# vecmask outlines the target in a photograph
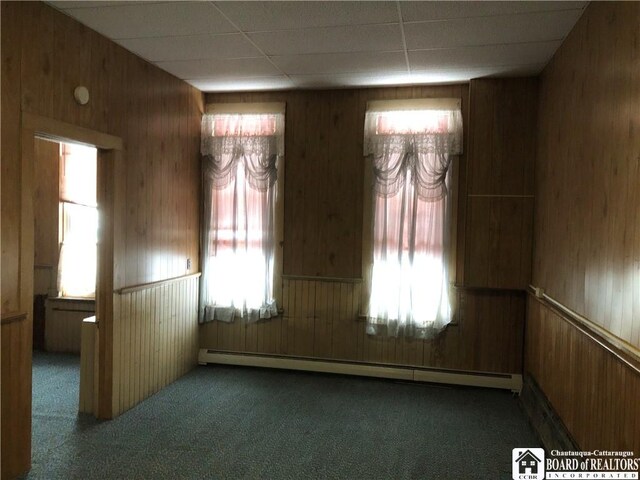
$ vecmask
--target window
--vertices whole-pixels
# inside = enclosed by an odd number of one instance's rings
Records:
[[[95,148],[80,145],[60,143],[60,177],[59,181],[60,201],[60,256],[58,270],[58,290],[61,297],[95,297],[97,253],[98,217],[96,193],[97,153]]]
[[[283,181],[279,177],[284,154],[284,106],[279,104],[211,105],[210,112],[202,118],[202,135],[204,210],[202,249],[202,271],[200,320],[204,322],[213,320],[232,321],[237,313],[250,321],[278,315],[276,297],[277,276],[280,269],[280,229],[278,223],[282,195],[277,192]]]
[[[369,290],[367,310],[367,333],[372,334],[402,335],[428,338],[435,335],[450,322],[451,312],[448,290],[448,248],[450,163],[452,156],[461,153],[462,139],[462,124],[459,100],[434,100],[390,102],[370,102],[366,113],[364,147],[371,167],[372,211],[372,234],[365,272]]]

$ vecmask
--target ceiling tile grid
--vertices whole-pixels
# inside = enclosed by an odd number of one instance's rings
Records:
[[[51,5],[150,62],[204,91],[322,88],[464,82],[481,76],[536,75],[543,69],[582,13],[588,2],[552,1],[271,1],[49,1]]]

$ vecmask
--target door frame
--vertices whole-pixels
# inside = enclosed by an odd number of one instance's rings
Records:
[[[32,319],[34,246],[34,193],[33,186],[35,137],[86,144],[97,148],[97,201],[100,214],[100,226],[97,251],[96,306],[96,316],[98,337],[97,370],[97,395],[93,413],[97,418],[108,419],[113,417],[112,403],[113,391],[113,357],[114,291],[123,287],[123,268],[125,233],[125,208],[126,182],[122,181],[125,177],[126,171],[122,156],[123,142],[121,138],[39,115],[22,112],[21,133],[22,175],[22,215],[20,295],[22,303],[27,309],[28,318]]]

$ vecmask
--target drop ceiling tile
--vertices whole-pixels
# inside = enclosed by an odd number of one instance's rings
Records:
[[[113,6],[89,8],[73,8],[65,10],[65,12],[96,31],[112,39],[119,39],[153,37],[235,32],[237,30],[208,2],[184,2],[147,3],[131,5],[122,3],[117,6]]]
[[[563,39],[571,29],[581,14],[582,10],[567,10],[550,12],[515,15],[508,15],[479,18],[410,23],[404,25],[408,50],[418,49],[447,48],[465,46],[474,46],[505,43],[530,42],[556,40]]]
[[[369,86],[392,85],[402,85],[410,82],[410,77],[408,73],[402,72],[384,74],[362,73],[327,75],[323,74],[311,75],[292,75],[291,78],[294,83],[296,88],[329,88],[352,87]]]
[[[180,78],[193,80],[209,78],[224,79],[254,77],[277,76],[282,74],[266,58],[246,58],[244,59],[216,59],[200,60],[156,62],[156,65]]]
[[[560,45],[562,41],[543,42],[499,45],[475,47],[464,47],[448,49],[409,51],[409,59],[412,70],[418,70],[437,69],[455,67],[485,67],[509,65],[546,64]]]
[[[314,27],[344,25],[351,25],[398,22],[397,6],[395,2],[347,1],[279,1],[269,2],[225,1],[215,3],[229,18],[244,31],[268,31]]]
[[[288,78],[284,76],[271,76],[267,77],[261,77],[242,79],[205,79],[187,80],[187,82],[204,92],[239,91],[276,90],[281,90],[294,88],[294,83]]]
[[[291,78],[297,88],[332,88],[407,85],[436,84],[450,84],[466,82],[474,78],[488,77],[492,76],[509,77],[532,75],[538,74],[544,67],[543,63],[538,65],[528,65],[480,68],[452,68],[432,69],[423,72],[401,73],[382,73],[378,74],[362,73],[327,75],[292,75]]]
[[[420,70],[412,71],[411,77],[417,83],[465,82],[474,78],[493,77],[509,77],[534,76],[540,73],[544,67],[544,64],[531,64],[529,65],[509,65],[494,67],[456,67],[436,69],[434,68],[422,71]]]
[[[197,60],[201,59],[258,57],[263,55],[240,33],[235,34],[205,35],[170,37],[161,37],[120,40],[116,41],[125,48],[150,61]]]
[[[316,53],[330,53],[376,51],[395,51],[403,48],[399,24],[390,24],[386,25],[325,27],[311,29],[253,33],[249,34],[250,38],[268,55],[282,55]]]
[[[406,60],[403,52],[361,52],[359,53],[321,54],[275,56],[270,58],[285,74],[336,74],[358,72],[402,72],[407,70]]]
[[[404,1],[400,3],[403,20],[407,22],[414,21],[427,21],[473,17],[526,13],[559,10],[582,9],[586,6],[587,2],[559,1],[442,1],[438,2],[430,1]]]

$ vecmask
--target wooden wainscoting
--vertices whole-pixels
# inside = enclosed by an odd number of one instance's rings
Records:
[[[512,291],[462,290],[457,294],[458,310],[457,325],[451,325],[437,338],[425,341],[407,338],[395,338],[366,335],[364,318],[358,317],[362,283],[348,280],[298,279],[286,277],[283,281],[283,316],[251,324],[238,319],[234,323],[213,322],[202,325],[200,331],[200,348],[226,352],[271,354],[287,356],[424,367],[498,373],[520,373],[522,368],[522,341],[525,307],[524,293]]]
[[[91,299],[81,299],[54,298],[46,300],[45,331],[45,350],[49,352],[59,352],[80,354],[81,346],[81,332],[83,320],[88,317],[95,316],[95,300]]]
[[[609,347],[606,341],[550,307],[533,295],[529,295],[527,310],[525,369],[536,381],[576,442],[584,450],[598,449],[618,451],[623,450],[640,451],[640,374],[639,369],[640,363],[617,353],[615,347]]]
[[[186,373],[197,363],[198,341],[198,326],[197,319],[199,274],[198,274],[133,288],[123,289],[114,294],[114,372],[113,417],[129,409]]]
[[[2,354],[1,365],[2,389],[1,393],[2,425],[1,437],[2,451],[1,478],[14,478],[30,466],[31,442],[31,325],[27,320],[28,316],[27,312],[2,314],[0,335],[2,344],[1,349]]]

